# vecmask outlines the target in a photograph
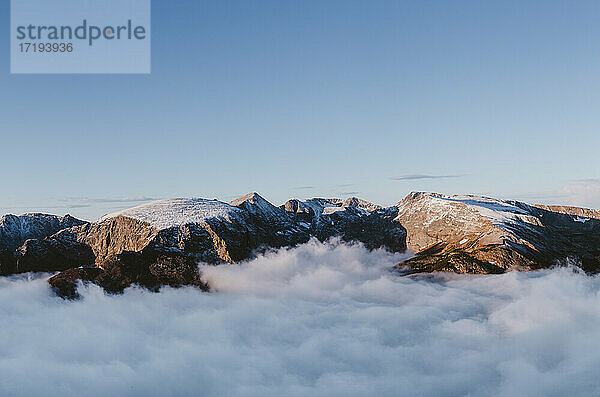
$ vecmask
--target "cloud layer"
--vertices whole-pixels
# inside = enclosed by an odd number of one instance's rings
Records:
[[[323,396],[555,395],[597,395],[600,390],[596,369],[600,366],[597,341],[600,330],[600,280],[566,268],[533,273],[514,273],[486,277],[458,276],[414,279],[399,277],[388,269],[402,257],[381,251],[369,253],[357,245],[310,243],[294,249],[281,250],[240,265],[201,268],[218,292],[203,293],[191,288],[163,290],[159,295],[132,288],[121,296],[107,296],[94,286],[83,288],[83,301],[66,302],[52,296],[42,276],[0,278],[0,395],[94,395]]]
[[[443,175],[436,175],[416,174],[408,174],[404,175],[396,176],[390,179],[399,181],[410,180],[417,180],[438,179],[442,179],[457,178],[467,176],[466,174]]]

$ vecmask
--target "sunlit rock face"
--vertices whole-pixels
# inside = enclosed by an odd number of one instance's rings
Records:
[[[398,204],[399,213],[397,219],[407,230],[407,246],[418,255],[398,266],[410,272],[450,271],[461,273],[496,273],[508,270],[529,270],[548,267],[563,263],[576,263],[588,272],[598,272],[600,268],[600,220],[594,218],[595,211],[570,207],[533,206],[517,201],[500,200],[476,196],[450,196],[431,193],[412,193]]]

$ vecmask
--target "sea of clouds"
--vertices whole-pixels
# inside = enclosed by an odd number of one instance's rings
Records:
[[[600,278],[583,275],[572,268],[488,276],[446,276],[407,278],[389,270],[403,257],[382,251],[368,252],[360,245],[309,243],[300,247],[273,252],[241,265],[202,266],[204,277],[216,290],[206,294],[192,288],[166,289],[157,294],[134,288],[119,296],[108,296],[95,286],[81,287],[83,300],[72,302],[55,297],[46,284],[47,274],[0,278],[0,395],[166,396],[171,395],[233,396],[529,396],[600,395]]]

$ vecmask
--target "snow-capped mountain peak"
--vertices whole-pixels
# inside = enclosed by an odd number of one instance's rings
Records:
[[[238,216],[242,212],[239,208],[214,199],[192,198],[175,198],[155,201],[104,216],[100,221],[121,216],[132,218],[149,224],[155,228],[160,230],[172,227],[182,226],[187,224],[203,222],[209,219],[216,218],[224,218],[226,219]]]
[[[253,192],[232,201],[229,204],[257,215],[261,215],[270,218],[285,217],[286,213],[272,204],[257,193]]]
[[[530,206],[516,201],[502,200],[483,196],[469,195],[445,195],[436,193],[414,192],[397,204],[401,212],[408,211],[416,213],[427,214],[427,225],[446,217],[462,219],[464,223],[471,222],[476,223],[478,217],[480,216],[488,220],[493,224],[499,226],[521,221],[527,223],[537,223],[536,219],[531,214],[529,210]]]

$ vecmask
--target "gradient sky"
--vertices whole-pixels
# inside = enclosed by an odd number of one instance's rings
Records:
[[[199,1],[152,1],[152,75],[9,75],[9,2],[1,2],[0,31],[6,33],[0,43],[0,155],[1,178],[0,213],[42,211],[93,219],[109,211],[140,204],[134,200],[183,196],[197,196],[227,200],[254,190],[278,205],[290,197],[355,195],[382,204],[392,204],[413,190],[480,194],[545,203],[561,203],[600,207],[600,133],[600,3],[596,1]]]

